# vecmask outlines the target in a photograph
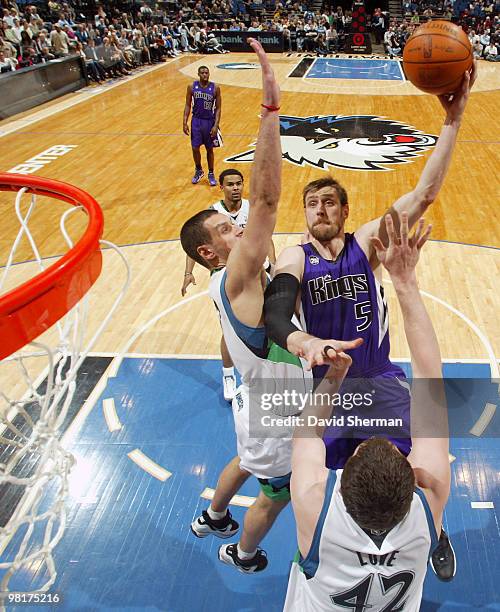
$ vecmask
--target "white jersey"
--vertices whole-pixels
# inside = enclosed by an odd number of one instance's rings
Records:
[[[340,492],[341,470],[331,470],[327,481],[324,504],[319,517],[310,551],[306,558],[294,561],[290,574],[284,612],[340,612],[364,610],[419,612],[423,586],[430,552],[438,542],[435,527],[428,503],[422,491],[416,488],[408,515],[395,527],[385,535],[370,535],[359,526],[347,512]]]
[[[240,208],[238,211],[234,212],[229,211],[226,207],[224,200],[220,200],[211,205],[208,209],[214,210],[231,218],[233,223],[243,228],[246,226],[248,219],[250,207],[249,200],[245,199],[242,199]]]
[[[312,373],[304,370],[302,360],[268,340],[263,326],[255,328],[243,324],[235,317],[225,291],[226,268],[212,273],[209,288],[209,295],[214,301],[219,312],[224,338],[229,352],[236,368],[241,374],[242,384],[238,389],[233,403],[233,414],[237,436],[238,452],[242,467],[259,478],[272,478],[287,475],[291,470],[291,438],[293,431],[293,423],[274,429],[261,426],[260,415],[267,416],[260,406],[256,406],[253,402],[260,401],[260,394],[263,390],[267,393],[278,394],[291,387],[306,394],[312,389]],[[287,407],[271,408],[269,413],[283,417],[296,414],[299,410],[296,404]]]

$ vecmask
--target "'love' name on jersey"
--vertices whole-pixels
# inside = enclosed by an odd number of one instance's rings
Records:
[[[360,565],[363,566],[369,565],[376,566],[380,566],[393,567],[396,556],[400,551],[396,550],[394,551],[383,555],[367,554],[356,552]]]

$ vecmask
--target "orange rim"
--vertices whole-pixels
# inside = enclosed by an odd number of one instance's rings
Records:
[[[27,188],[27,192],[37,195],[50,197],[75,205],[84,207],[88,217],[88,225],[83,235],[69,251],[44,271],[0,297],[0,359],[3,359],[33,340],[52,326],[72,308],[87,293],[98,277],[102,268],[102,257],[99,243],[103,230],[103,216],[101,208],[94,198],[81,189],[66,183],[36,176],[4,173],[0,173],[0,191],[18,191],[22,188]]]

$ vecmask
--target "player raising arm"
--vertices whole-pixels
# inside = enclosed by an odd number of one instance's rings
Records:
[[[396,610],[404,603],[404,611],[419,611],[428,558],[436,545],[444,507],[448,498],[450,485],[447,416],[442,380],[440,352],[435,333],[419,292],[415,272],[420,250],[429,236],[430,227],[422,234],[423,220],[412,238],[408,238],[408,214],[401,215],[401,238],[397,239],[391,215],[385,218],[388,248],[376,237],[372,243],[379,259],[390,273],[402,311],[415,380],[412,397],[412,451],[406,459],[388,439],[372,438],[361,444],[342,470],[328,470],[325,466],[325,448],[322,438],[322,428],[308,423],[309,417],[326,418],[331,417],[331,403],[322,396],[324,404],[309,405],[302,414],[307,426],[296,430],[293,438],[291,495],[296,522],[300,555],[292,567],[285,606],[285,612],[315,612],[351,609]],[[344,353],[338,353],[338,362],[329,369],[318,389],[318,393],[337,393],[351,361]]]
[[[477,62],[474,61],[471,71],[465,73],[461,86],[454,94],[439,95],[438,98],[446,114],[444,123],[435,148],[428,160],[420,177],[414,189],[395,201],[388,211],[397,230],[401,213],[407,212],[409,217],[409,224],[410,230],[418,219],[422,217],[438,195],[447,173],[451,161],[462,119],[469,97],[471,89],[477,77]],[[382,216],[360,227],[355,233],[356,239],[369,258],[374,269],[378,264],[377,253],[371,242],[372,237],[379,236],[383,244],[387,245],[386,225]]]
[[[348,192],[333,178],[328,177],[310,183],[303,189],[303,200],[309,243],[286,248],[277,259],[275,277],[266,295],[266,326],[270,337],[279,345],[297,355],[308,355],[314,365],[322,365],[323,342],[310,342],[311,337],[345,339],[353,336],[353,324],[365,341],[360,349],[352,354],[353,368],[358,376],[367,376],[370,370],[391,369],[388,359],[388,339],[386,309],[383,293],[372,272],[380,265],[371,239],[378,236],[387,246],[386,226],[382,218],[377,218],[363,225],[352,234],[346,233],[344,227],[349,214]],[[475,62],[470,73],[465,74],[461,87],[455,94],[439,96],[439,100],[447,114],[437,145],[428,160],[414,189],[397,200],[388,210],[397,228],[399,222],[398,217],[402,212],[408,212],[410,228],[422,216],[437,196],[445,178],[451,160],[462,118],[476,74]],[[294,312],[298,316],[302,310],[303,332],[289,322]],[[329,287],[324,281],[326,273],[336,286]],[[323,370],[315,372],[316,377],[322,375]]]
[[[349,354],[353,361],[347,376],[352,379],[368,379],[379,391],[374,396],[373,409],[386,416],[402,419],[404,426],[397,436],[386,436],[407,456],[411,450],[410,425],[410,398],[403,370],[390,360],[389,317],[377,252],[371,239],[378,237],[387,246],[386,225],[380,217],[365,224],[353,233],[345,232],[345,225],[349,215],[348,191],[330,176],[307,184],[303,192],[303,202],[310,242],[285,249],[277,259],[275,277],[266,291],[265,314],[267,333],[274,342],[296,355],[306,358],[314,368],[314,377],[321,379],[326,371],[324,352],[330,338],[344,340],[359,336],[364,342]],[[449,166],[463,114],[477,72],[474,64],[471,73],[465,75],[460,89],[451,96],[441,96],[439,100],[447,113],[439,140],[427,162],[415,188],[397,200],[389,210],[397,230],[399,223],[398,215],[407,212],[410,226],[422,215],[437,196]],[[360,430],[348,433],[339,426],[325,431],[325,443],[327,447],[326,464],[330,469],[341,468],[366,436]],[[436,566],[438,578],[445,580],[448,573],[444,565]],[[294,313],[301,319],[302,331],[292,323],[291,318]],[[448,541],[444,530],[440,537],[444,546]],[[452,548],[448,546],[447,555],[453,556]]]
[[[270,356],[271,347],[263,325],[264,290],[268,281],[263,265],[268,253],[275,224],[281,188],[281,168],[282,160],[279,131],[279,89],[268,59],[261,45],[251,37],[249,41],[262,66],[263,96],[260,126],[251,177],[249,214],[245,230],[233,224],[227,216],[214,210],[202,211],[186,222],[181,231],[181,243],[186,254],[211,271],[209,294],[217,306],[227,347],[243,381],[232,404],[239,456],[228,464],[221,475],[212,504],[191,525],[192,532],[199,537],[211,535],[227,539],[237,532],[238,524],[232,519],[227,507],[231,498],[250,473],[259,479],[261,490],[255,502],[246,514],[244,528],[240,541],[222,546],[219,551],[219,559],[245,573],[261,572],[267,565],[266,555],[258,546],[280,512],[289,501],[289,484],[291,464],[291,437],[274,438],[270,436],[257,438],[250,432],[250,386],[253,381],[267,377],[274,380],[294,378],[294,373],[304,380],[300,360],[275,352]],[[347,349],[357,345],[353,341],[341,344]]]

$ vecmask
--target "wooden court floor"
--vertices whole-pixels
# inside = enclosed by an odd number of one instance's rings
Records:
[[[164,309],[179,303],[184,257],[176,240],[184,220],[220,197],[218,188],[210,188],[206,181],[194,187],[190,183],[193,168],[189,140],[181,130],[185,90],[200,65],[209,64],[213,79],[221,84],[223,148],[216,153],[216,173],[234,165],[245,174],[247,193],[252,164],[224,160],[252,150],[258,126],[260,70],[229,70],[219,67],[225,63],[253,63],[252,54],[234,54],[220,58],[183,57],[111,87],[91,88],[0,124],[0,167],[4,172],[20,166],[53,146],[65,145],[68,151],[36,171],[40,175],[73,183],[93,194],[104,210],[106,239],[124,246],[133,271],[132,288],[109,328],[98,343],[97,350],[118,352],[129,333]],[[467,107],[451,167],[443,187],[427,218],[434,226],[433,243],[428,246],[419,269],[422,289],[430,293],[429,306],[438,326],[444,358],[489,358],[500,355],[497,295],[500,263],[499,181],[500,129],[495,115],[499,105],[500,67],[481,61],[478,80]],[[304,59],[296,55],[270,56],[282,89],[282,114],[298,118],[325,115],[369,115],[404,123],[425,134],[438,136],[444,113],[435,97],[418,93],[409,83],[323,79],[292,78],[288,76]],[[276,230],[276,247],[294,243],[304,226],[300,194],[304,183],[330,173],[346,186],[350,199],[349,230],[383,212],[395,199],[415,185],[431,150],[427,149],[403,163],[379,165],[379,170],[356,170],[331,166],[324,168],[284,161],[282,197]],[[188,353],[217,354],[218,332],[215,316],[207,313],[207,299],[199,299],[169,314],[139,340],[134,350],[162,354]],[[33,218],[32,229],[46,257],[65,251],[56,228],[61,206],[47,200]],[[17,229],[10,194],[0,194],[0,254],[3,263]],[[97,287],[94,326],[108,307],[109,294],[119,272],[112,254],[106,254],[104,273]],[[391,327],[393,351],[396,357],[407,357],[397,307],[392,308]],[[206,272],[197,270],[197,287],[191,287],[190,295],[206,288]],[[16,284],[18,275],[33,275],[29,265],[18,267],[11,283]],[[19,261],[32,259],[29,249],[20,248]],[[74,222],[75,236],[81,231],[82,223]]]

